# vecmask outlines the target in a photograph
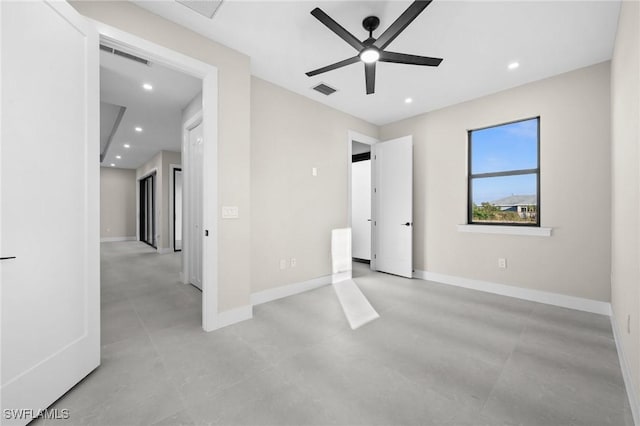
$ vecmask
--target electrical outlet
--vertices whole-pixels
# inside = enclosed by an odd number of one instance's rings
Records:
[[[297,259],[295,258],[291,258],[290,261],[290,266],[291,268],[295,268],[297,264]]]
[[[501,269],[507,269],[506,258],[499,258],[498,261],[498,267]]]
[[[628,314],[627,319],[627,333],[630,334],[631,332],[631,318],[630,314]]]
[[[316,177],[318,175],[318,171],[317,167],[313,167],[312,170],[312,176]]]
[[[287,263],[286,259],[280,259],[280,269],[282,270],[286,269],[287,265]]]

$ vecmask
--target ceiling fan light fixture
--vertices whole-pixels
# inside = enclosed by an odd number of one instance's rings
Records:
[[[379,60],[380,56],[380,54],[378,50],[374,48],[367,48],[362,51],[359,56],[361,60],[365,63],[373,63]]]

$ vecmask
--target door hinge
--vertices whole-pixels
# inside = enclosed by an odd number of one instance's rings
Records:
[[[207,236],[209,236],[209,230],[205,230],[205,231],[204,235]]]
[[[377,254],[374,254],[374,259],[377,259]]]

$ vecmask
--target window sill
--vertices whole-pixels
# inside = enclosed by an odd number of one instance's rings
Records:
[[[458,225],[458,232],[480,233],[489,234],[520,235],[529,236],[550,237],[552,233],[552,228],[548,227],[513,226],[491,225],[474,225],[464,224],[462,225]]]

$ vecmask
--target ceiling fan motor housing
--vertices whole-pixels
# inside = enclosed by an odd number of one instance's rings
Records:
[[[375,16],[368,16],[362,21],[362,25],[366,31],[368,31],[370,35],[370,37],[372,36],[372,32],[376,30],[379,26],[380,22],[379,18]]]

